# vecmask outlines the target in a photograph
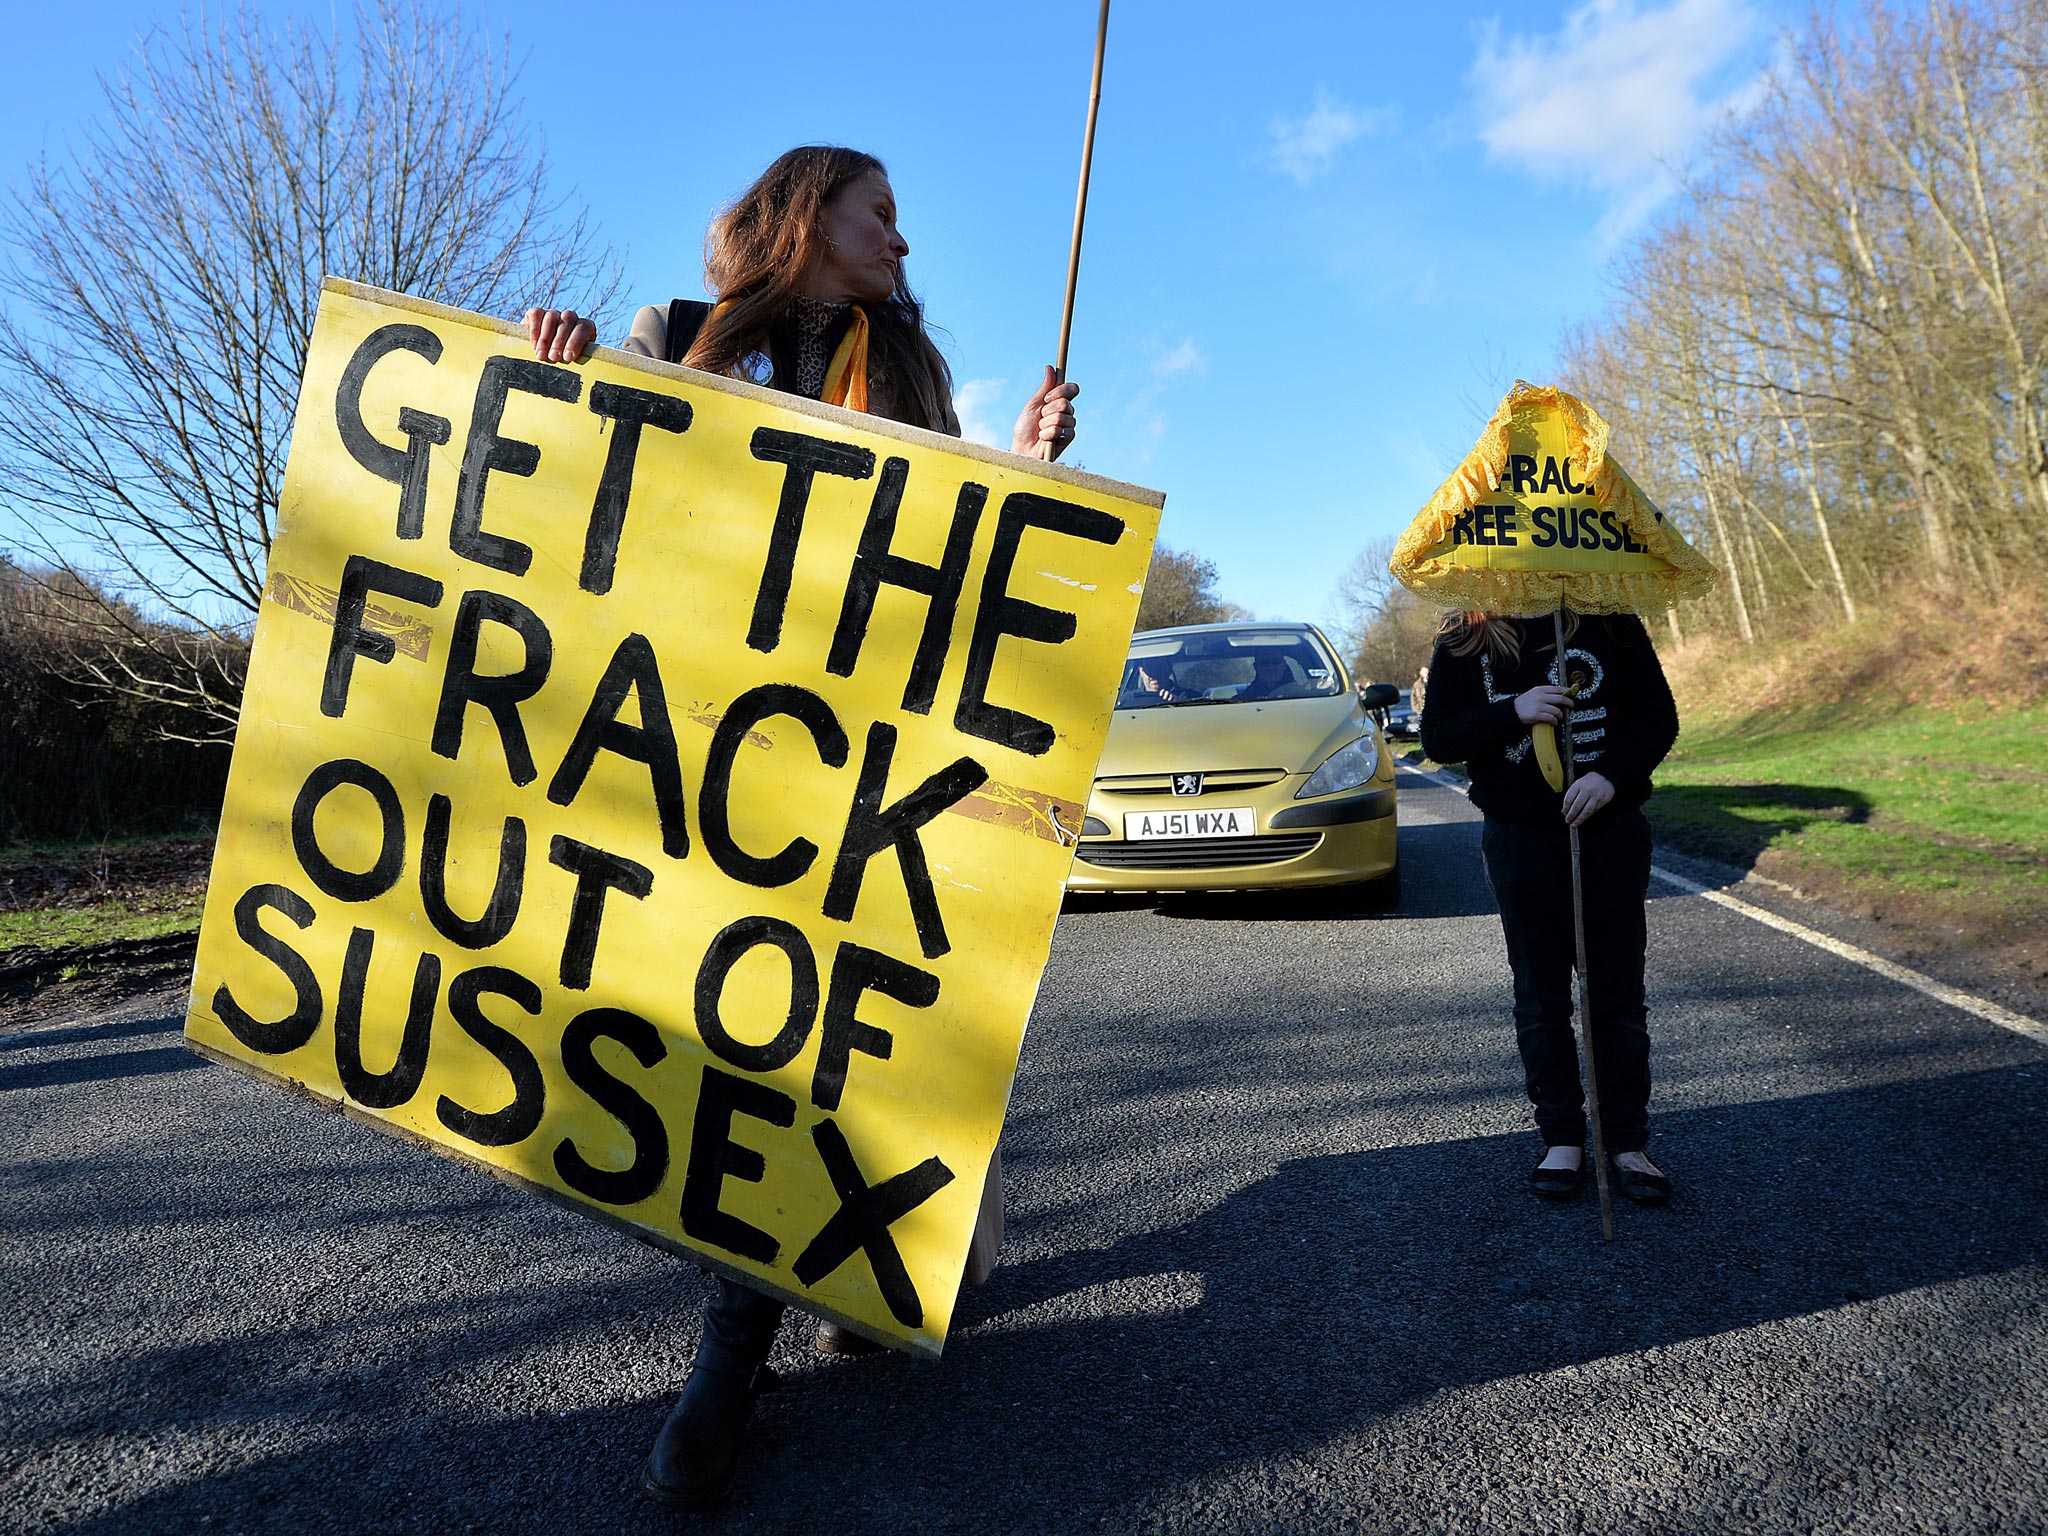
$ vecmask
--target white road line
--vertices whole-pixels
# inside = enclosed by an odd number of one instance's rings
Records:
[[[2048,1046],[2048,1025],[1958,989],[1868,951],[1653,865],[1650,873],[1658,879],[1854,963],[1938,1001]]]
[[[2048,1046],[2048,1025],[1961,990],[1856,946],[1653,865],[1653,877],[1862,967],[1927,997]],[[1468,787],[1464,782],[1428,770],[1412,767],[1408,770],[1439,786],[1465,793]]]

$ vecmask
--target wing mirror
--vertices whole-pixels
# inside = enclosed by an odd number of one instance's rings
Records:
[[[1383,682],[1370,685],[1362,691],[1361,700],[1362,706],[1369,711],[1391,708],[1400,702],[1400,691],[1397,685]]]

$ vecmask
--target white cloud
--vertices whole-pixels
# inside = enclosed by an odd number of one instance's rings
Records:
[[[965,380],[955,391],[954,406],[960,421],[963,438],[999,448],[1008,448],[1011,444],[1011,426],[1003,410],[1007,380],[998,378]]]
[[[1611,245],[1649,214],[1675,186],[1669,166],[1680,164],[1714,122],[1750,103],[1760,82],[1754,75],[1727,89],[1724,72],[1750,50],[1761,22],[1749,0],[1677,0],[1639,5],[1635,0],[1590,0],[1568,14],[1560,31],[1545,36],[1505,35],[1497,21],[1485,25],[1467,82],[1475,88],[1482,141],[1490,158],[1516,167],[1541,183],[1570,182],[1605,193],[1610,205],[1597,233],[1601,245]]]
[[[1392,108],[1362,109],[1343,103],[1326,89],[1318,88],[1311,110],[1301,116],[1275,118],[1269,126],[1268,164],[1303,186],[1331,169],[1343,150],[1361,137],[1387,130],[1395,117]]]
[[[1192,337],[1187,337],[1169,351],[1156,358],[1151,364],[1151,371],[1157,378],[1165,379],[1187,372],[1206,373],[1207,363]]]

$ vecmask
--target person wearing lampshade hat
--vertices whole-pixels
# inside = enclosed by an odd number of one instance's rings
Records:
[[[1498,905],[1513,981],[1513,1016],[1527,1092],[1546,1154],[1528,1178],[1533,1193],[1550,1200],[1570,1199],[1581,1188],[1588,1122],[1571,1006],[1574,951],[1571,832],[1580,838],[1585,924],[1600,940],[1590,947],[1587,984],[1601,1123],[1617,1189],[1639,1205],[1667,1204],[1672,1182],[1647,1155],[1651,1081],[1645,981],[1651,831],[1641,808],[1651,793],[1651,774],[1677,740],[1678,716],[1662,667],[1641,621],[1633,615],[1566,615],[1562,657],[1552,618],[1518,619],[1482,611],[1448,614],[1431,657],[1419,731],[1425,753],[1435,761],[1467,765],[1470,800],[1485,816],[1481,844],[1486,874]],[[1561,793],[1546,780],[1534,736],[1545,728],[1569,734],[1579,773]]]

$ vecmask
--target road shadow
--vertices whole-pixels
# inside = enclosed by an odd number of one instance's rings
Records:
[[[180,1045],[165,1048],[76,1057],[56,1060],[29,1060],[0,1067],[0,1095],[27,1090],[201,1069],[206,1063]]]
[[[1869,820],[1873,805],[1861,791],[1841,787],[1774,783],[1736,786],[1660,785],[1646,808],[1659,843],[1745,874],[1754,869],[1760,856],[1779,836],[1822,822],[1862,825]]]
[[[1314,1450],[1444,1393],[1671,1346],[1923,1287],[2021,1269],[2048,1259],[2048,1154],[2036,1132],[2048,1093],[2038,1070],[2007,1068],[1859,1090],[1674,1112],[1659,1124],[1685,1152],[1679,1204],[1666,1211],[1619,1210],[1619,1241],[1602,1245],[1590,1197],[1564,1209],[1539,1205],[1523,1190],[1530,1138],[1502,1136],[1295,1158],[1184,1224],[1007,1266],[964,1299],[945,1362],[821,1362],[786,1328],[778,1360],[793,1374],[763,1411],[732,1507],[701,1528],[738,1531],[1121,1530],[1150,1497]],[[423,1292],[409,1311],[313,1327],[288,1316],[231,1352],[190,1341],[93,1363],[91,1377],[55,1382],[46,1397],[6,1405],[24,1445],[84,1431],[143,1444],[197,1423],[289,1426],[250,1464],[189,1479],[69,1527],[88,1532],[213,1528],[525,1529],[636,1531],[674,1528],[631,1489],[639,1458],[665,1406],[666,1382],[591,1405],[563,1382],[564,1411],[506,1416],[446,1385],[485,1369],[518,1380],[559,1367],[555,1341],[609,1311],[628,1345],[665,1326],[664,1364],[686,1357],[701,1282],[661,1294],[617,1276],[451,1302]],[[1812,1425],[1810,1451],[1834,1433],[1853,1464],[1862,1425]],[[1964,1141],[2001,1149],[1997,1163],[1928,1154]],[[1815,1154],[1837,1144],[1860,1152],[1835,1163]],[[81,1216],[123,1229],[119,1210]]]

